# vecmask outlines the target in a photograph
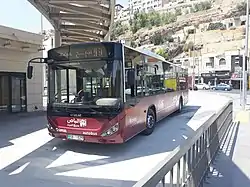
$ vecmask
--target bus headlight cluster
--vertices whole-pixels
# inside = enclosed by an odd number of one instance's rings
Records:
[[[52,131],[53,131],[57,130],[55,129],[49,124],[47,124],[47,128]]]
[[[114,125],[106,131],[104,133],[103,132],[101,136],[103,137],[110,136],[117,132],[119,129],[119,123],[117,123]]]

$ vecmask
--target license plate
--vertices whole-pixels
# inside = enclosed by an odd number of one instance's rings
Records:
[[[67,135],[67,139],[71,140],[84,141],[84,137],[79,135]]]

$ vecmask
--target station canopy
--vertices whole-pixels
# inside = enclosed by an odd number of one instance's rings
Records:
[[[34,7],[42,13],[53,26],[57,30],[59,30],[61,38],[62,44],[69,44],[82,42],[110,40],[109,39],[110,32],[114,17],[115,0],[28,0]]]

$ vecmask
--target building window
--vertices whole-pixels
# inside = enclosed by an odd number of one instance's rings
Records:
[[[183,65],[184,66],[190,67],[189,66],[189,60],[187,59],[185,59]]]
[[[176,63],[177,64],[181,64],[181,61],[180,60],[176,60],[175,64]]]
[[[26,79],[26,75],[25,73],[7,72],[0,72],[0,112],[23,112],[27,110],[27,106]]]
[[[222,65],[226,65],[226,60],[223,58],[222,57],[219,61],[219,65],[222,66]]]
[[[3,111],[8,111],[9,107],[8,109],[10,103],[9,100],[10,95],[9,90],[9,77],[6,75],[0,75],[0,112]]]
[[[48,66],[45,66],[45,80],[48,81]]]
[[[246,23],[246,21],[241,21],[241,25],[245,25]]]
[[[197,58],[195,58],[195,65],[198,66],[199,66],[199,59]]]
[[[237,55],[234,59],[235,67],[239,67],[240,65],[240,57],[238,56]]]
[[[214,68],[214,57],[209,57],[209,62],[206,63],[206,67],[209,67]]]

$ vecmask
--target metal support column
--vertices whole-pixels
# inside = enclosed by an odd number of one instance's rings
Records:
[[[249,0],[247,0],[246,13],[246,27],[245,31],[246,29],[245,38],[245,49],[243,57],[243,65],[242,63],[243,70],[243,82],[242,89],[243,93],[242,91],[243,100],[242,109],[245,110],[246,108],[247,91],[247,69],[245,67],[247,66],[248,58],[248,46],[249,30]]]
[[[59,30],[55,30],[55,47],[57,47],[61,46],[61,38],[60,31]]]
[[[57,91],[56,90],[58,101],[59,102],[61,102],[61,85],[62,87],[61,82],[61,71],[59,70],[57,70],[56,73],[55,77],[56,76],[55,80],[56,82],[56,89]],[[56,29],[55,30],[55,47],[60,47],[61,45],[61,38],[60,31]]]

